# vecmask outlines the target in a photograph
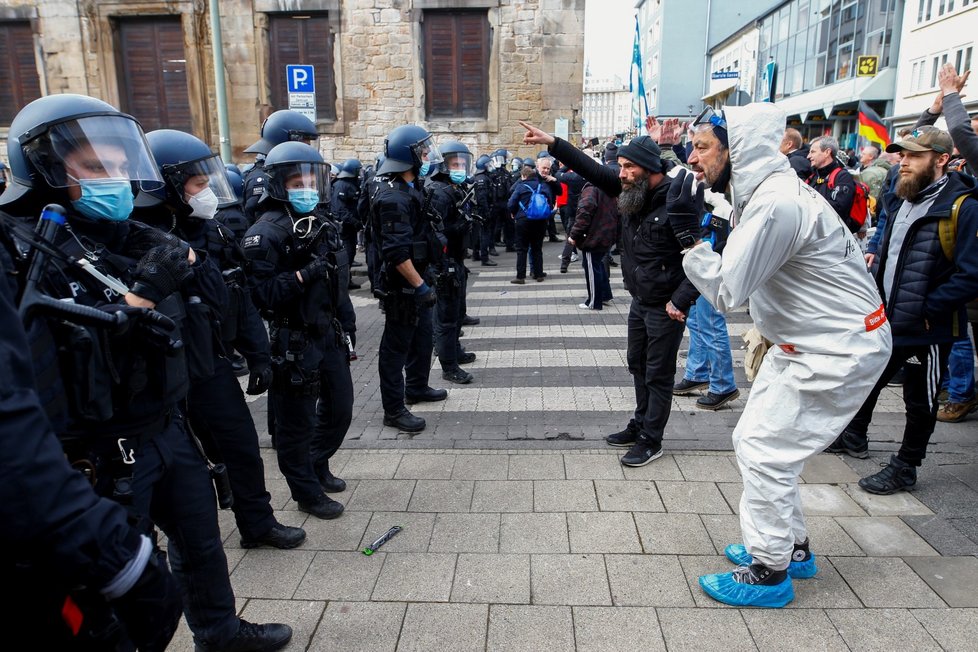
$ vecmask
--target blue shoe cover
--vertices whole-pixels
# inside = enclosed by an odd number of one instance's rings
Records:
[[[794,599],[794,593],[791,578],[787,577],[779,584],[771,586],[746,584],[737,582],[733,579],[733,573],[724,573],[703,576],[699,577],[699,583],[701,587],[709,596],[718,601],[733,606],[747,606],[773,608],[782,608]]]
[[[787,570],[789,577],[796,579],[808,579],[814,577],[818,569],[813,553],[808,560],[800,562],[791,561]],[[747,551],[745,546],[741,544],[730,544],[725,548],[724,553],[727,559],[738,565],[749,565],[753,562],[753,558]]]

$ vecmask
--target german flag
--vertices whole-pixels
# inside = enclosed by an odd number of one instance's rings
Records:
[[[889,136],[888,130],[884,125],[881,119],[878,115],[869,105],[860,100],[858,110],[858,135],[871,142],[878,144],[881,150],[885,148],[891,142]]]

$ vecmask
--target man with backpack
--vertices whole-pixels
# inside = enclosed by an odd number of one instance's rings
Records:
[[[867,199],[869,194],[866,186],[855,181],[838,159],[839,149],[838,140],[825,136],[813,140],[810,147],[808,158],[812,165],[813,172],[808,178],[807,183],[826,199],[852,233],[858,233],[865,223],[868,212]]]
[[[544,280],[542,246],[543,240],[546,234],[548,219],[552,216],[553,195],[549,185],[540,179],[532,164],[523,166],[521,173],[521,181],[515,184],[507,205],[508,211],[515,221],[516,233],[517,268],[515,277],[510,283],[525,284],[528,250],[532,253],[531,274],[534,279],[539,282]]]

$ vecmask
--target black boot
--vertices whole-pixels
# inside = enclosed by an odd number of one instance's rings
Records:
[[[869,493],[881,495],[890,495],[902,490],[910,490],[915,486],[917,477],[916,467],[904,461],[893,455],[888,464],[882,464],[883,468],[880,472],[864,478],[859,481],[859,486]]]
[[[416,416],[406,409],[399,413],[394,415],[385,414],[383,421],[383,425],[396,428],[400,431],[412,433],[423,431],[427,424],[423,418]]]
[[[282,648],[289,643],[292,637],[292,629],[288,625],[275,623],[265,624],[256,624],[240,619],[239,629],[235,636],[227,644],[220,646],[213,646],[201,643],[197,643],[195,647],[196,652],[273,652]]]

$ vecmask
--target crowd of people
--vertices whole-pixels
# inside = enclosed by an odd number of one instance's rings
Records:
[[[868,429],[879,394],[899,373],[908,415],[901,447],[880,470],[858,483],[866,492],[889,494],[914,487],[936,420],[959,421],[977,406],[966,306],[978,297],[978,120],[970,120],[959,98],[968,78],[947,65],[940,70],[941,93],[912,129],[884,149],[869,143],[852,172],[831,137],[804,142],[773,103],[705,110],[684,132],[677,121],[647,120],[647,133],[592,155],[525,122],[524,144],[546,147],[531,159],[512,158],[502,149],[479,156],[458,140],[441,140],[413,123],[392,130],[373,166],[352,158],[332,167],[319,152],[315,124],[296,112],[278,111],[263,122],[254,164],[242,174],[194,135],[166,129],[144,134],[137,121],[97,98],[53,94],[26,105],[10,124],[1,227],[0,362],[9,380],[1,392],[4,542],[18,601],[6,616],[37,647],[38,636],[58,650],[126,644],[147,650],[165,649],[182,613],[200,650],[277,650],[293,633],[286,623],[252,624],[238,617],[217,520],[217,506],[232,508],[243,547],[295,548],[305,541],[305,530],[278,522],[271,507],[255,425],[244,396],[268,394],[268,425],[280,469],[298,509],[322,520],[340,517],[345,507],[329,496],[347,488],[329,467],[352,422],[354,395],[349,363],[356,358],[357,320],[350,294],[361,240],[371,289],[385,316],[377,360],[385,425],[413,434],[427,426],[408,406],[447,399],[448,391],[429,384],[434,354],[448,383],[472,383],[460,331],[479,319],[466,313],[467,262],[496,267],[497,246],[516,253],[515,284],[546,280],[542,243],[565,231],[560,272],[579,257],[585,270],[582,309],[599,310],[613,298],[609,273],[616,248],[628,294],[627,363],[635,385],[635,409],[625,429],[607,436],[607,444],[628,448],[620,463],[641,467],[660,457],[673,396],[705,391],[696,405],[715,410],[738,398],[724,314],[749,302],[754,325],[771,344],[732,439],[745,486],[740,508],[743,542],[729,545],[725,554],[739,569],[699,579],[705,593],[730,605],[783,606],[793,599],[792,581],[818,572],[800,505],[798,478],[806,459],[824,450],[866,458]],[[687,326],[691,346],[684,376],[676,383],[677,355]],[[167,553],[158,544],[156,527],[167,536]],[[947,383],[947,401],[939,406],[942,377]],[[931,126],[943,113],[948,131]]]

